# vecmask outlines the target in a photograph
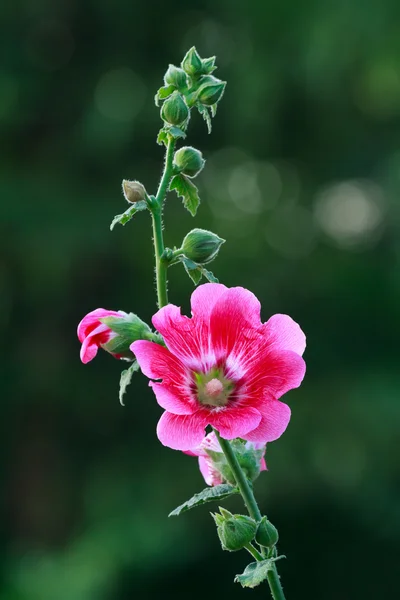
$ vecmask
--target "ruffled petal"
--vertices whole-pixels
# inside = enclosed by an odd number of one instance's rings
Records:
[[[192,415],[175,415],[168,412],[164,412],[159,421],[157,427],[157,436],[162,444],[173,449],[185,451],[192,449],[200,444],[204,436],[207,423],[203,416],[196,413]]]
[[[130,345],[130,350],[134,353],[137,360],[142,371],[147,377],[155,379],[161,379],[165,382],[173,382],[177,385],[181,385],[185,377],[185,372],[182,364],[168,349],[154,342],[143,340],[137,340]]]
[[[106,325],[98,323],[98,326],[94,329],[83,339],[80,354],[81,361],[86,364],[92,360],[96,356],[99,346],[106,343],[115,335]]]
[[[170,413],[178,415],[188,415],[196,411],[196,406],[195,402],[191,401],[172,386],[169,386],[163,383],[150,382],[150,387],[152,387],[159,405]]]
[[[256,401],[257,409],[259,406],[259,401],[263,402],[265,397],[277,399],[290,390],[299,387],[305,375],[305,363],[302,357],[292,351],[264,352],[264,355],[261,350],[250,356],[248,360],[244,359],[242,367],[245,373],[243,377],[244,383],[243,388],[241,393],[243,397],[241,401],[252,402]]]
[[[263,405],[262,412],[262,418],[260,424],[252,431],[240,436],[249,441],[266,443],[267,442],[271,442],[279,438],[285,431],[290,420],[291,412],[289,406],[277,400],[270,400]]]
[[[261,420],[261,413],[255,408],[250,407],[240,408],[231,408],[230,407],[222,410],[210,412],[208,420],[209,424],[216,428],[223,438],[230,440],[239,437],[243,437],[250,431],[254,430],[259,424]]]
[[[197,287],[191,296],[191,310],[193,318],[196,322],[201,322],[208,323],[210,318],[211,313],[214,306],[221,296],[226,292],[227,288],[223,284],[211,283],[207,283]]]
[[[115,311],[99,308],[87,314],[80,322],[77,329],[77,333],[79,341],[82,342],[99,324],[99,318],[111,316],[124,316],[127,314],[122,311]]]
[[[275,350],[290,350],[302,356],[306,346],[306,339],[305,335],[298,324],[289,316],[284,314],[275,314],[264,324],[263,328],[271,348]]]

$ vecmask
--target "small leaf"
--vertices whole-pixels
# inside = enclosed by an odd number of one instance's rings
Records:
[[[194,496],[172,511],[168,516],[177,516],[191,509],[209,502],[221,500],[228,497],[233,494],[239,493],[237,488],[228,484],[221,484],[216,486],[207,488],[201,492],[194,495]]]
[[[139,201],[132,205],[123,213],[115,216],[110,226],[110,230],[114,230],[113,229],[117,223],[124,225],[133,218],[132,217],[138,212],[142,211],[147,209],[147,205],[145,201]]]
[[[139,370],[139,363],[135,360],[130,366],[129,368],[121,372],[119,392],[119,399],[122,406],[124,405],[123,399],[123,395],[125,394],[127,386],[131,383],[131,380],[133,373]]]
[[[159,89],[156,94],[154,99],[155,101],[156,106],[159,106],[159,100],[163,100],[169,97],[176,89],[177,88],[173,85],[167,85],[169,86],[164,86]]]
[[[200,268],[202,275],[204,275],[209,282],[214,283],[219,283],[219,280],[215,277],[213,273],[202,266]]]
[[[211,110],[212,117],[215,117],[217,112],[217,103],[212,105],[211,106],[210,108]]]
[[[170,190],[176,190],[178,196],[183,198],[183,203],[186,209],[195,217],[200,201],[198,189],[192,181],[182,174],[180,174],[173,177],[170,184]]]
[[[187,273],[195,285],[198,285],[202,277],[202,274],[200,269],[198,265],[185,257],[181,257],[181,260],[184,266]]]
[[[196,106],[199,112],[203,117],[204,120],[206,121],[208,133],[210,134],[212,130],[212,126],[211,119],[209,112],[208,113],[208,108],[199,102],[198,103],[197,101]]]
[[[165,128],[163,127],[159,132],[157,138],[157,144],[159,145],[163,145],[163,143],[166,147],[168,143],[168,134]]]
[[[180,128],[175,126],[171,126],[168,131],[168,132],[175,140],[178,139],[182,138],[183,140],[186,136],[186,133],[181,129]]]
[[[285,557],[283,555],[277,558],[272,558],[266,559],[262,561],[256,562],[251,563],[247,566],[242,574],[236,576],[234,581],[240,583],[244,587],[254,588],[267,578],[268,572],[272,570],[274,561]]]

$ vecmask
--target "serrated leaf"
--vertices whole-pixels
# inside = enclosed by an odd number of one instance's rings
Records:
[[[194,495],[194,496],[172,511],[168,516],[177,516],[191,509],[209,502],[221,500],[239,492],[237,488],[229,484],[221,484],[216,486],[207,488],[201,492]]]
[[[168,134],[165,128],[161,128],[159,132],[156,140],[158,145],[163,145],[163,143],[166,147],[168,143]]]
[[[264,581],[267,577],[268,573],[273,569],[273,565],[275,561],[285,556],[281,556],[277,558],[271,558],[256,562],[251,563],[247,566],[242,574],[236,576],[234,581],[240,583],[244,587],[253,588],[257,586]]]
[[[204,275],[209,282],[214,283],[219,283],[219,281],[214,275],[212,272],[202,266],[200,268],[202,275]]]
[[[198,189],[192,181],[183,174],[180,174],[173,177],[170,184],[170,190],[176,190],[178,196],[183,198],[183,203],[186,209],[194,216],[200,203],[200,198],[198,193]]]
[[[154,99],[155,101],[156,106],[159,106],[159,100],[163,100],[169,97],[176,89],[177,88],[173,85],[167,85],[169,86],[164,86],[159,89],[156,94]]]
[[[110,226],[110,230],[114,230],[113,229],[117,223],[124,225],[132,219],[132,218],[137,212],[142,211],[147,209],[147,203],[143,200],[136,203],[132,205],[123,213],[115,216]]]
[[[121,372],[119,392],[119,400],[122,406],[124,405],[123,401],[123,397],[126,391],[127,386],[131,383],[131,378],[132,380],[133,373],[139,370],[139,363],[135,360],[130,366],[129,368]]]
[[[211,119],[208,109],[208,108],[199,102],[195,104],[199,112],[203,117],[204,120],[206,121],[208,133],[210,134],[212,130],[212,126]]]

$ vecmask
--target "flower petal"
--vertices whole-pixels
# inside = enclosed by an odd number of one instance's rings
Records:
[[[159,405],[170,413],[178,415],[188,415],[193,413],[196,409],[195,403],[186,398],[183,394],[181,395],[173,386],[169,386],[163,383],[150,382],[150,387],[152,387]]]
[[[115,311],[99,308],[87,314],[80,322],[77,329],[77,333],[79,341],[82,342],[93,330],[93,329],[99,325],[99,318],[110,316],[123,316],[127,314],[122,311]]]
[[[204,436],[207,423],[203,416],[196,413],[192,415],[175,415],[165,411],[161,417],[157,426],[157,436],[162,444],[176,450],[189,450],[199,445]]]
[[[287,405],[277,400],[270,400],[264,404],[262,411],[262,418],[259,426],[252,431],[242,436],[245,440],[256,442],[271,442],[279,438],[285,431],[290,420],[291,411]]]
[[[200,456],[198,460],[199,464],[199,468],[202,475],[207,485],[212,486],[218,485],[224,482],[223,481],[222,477],[218,471],[214,468],[211,459],[208,457]]]
[[[197,287],[191,296],[191,310],[193,317],[196,321],[202,321],[208,324],[212,310],[215,304],[227,289],[223,284],[211,283],[207,283]]]
[[[116,336],[105,324],[97,323],[98,326],[94,329],[83,339],[80,354],[81,361],[86,364],[92,360],[97,354],[98,349],[100,345],[107,343],[111,337]]]
[[[264,325],[264,330],[269,342],[274,350],[290,350],[302,356],[306,346],[306,339],[305,335],[298,324],[289,316],[284,314],[274,314]]]
[[[253,430],[258,426],[261,421],[261,413],[255,408],[250,407],[240,408],[231,408],[230,407],[222,410],[210,412],[208,420],[209,424],[216,428],[223,438],[230,440],[239,437],[244,437],[248,432]]]
[[[137,360],[142,371],[147,377],[155,379],[161,379],[165,382],[173,381],[179,385],[181,384],[185,376],[183,365],[168,349],[156,343],[145,340],[137,340],[130,345],[130,350],[134,353]]]

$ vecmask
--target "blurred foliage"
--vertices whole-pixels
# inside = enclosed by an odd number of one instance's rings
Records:
[[[154,432],[161,411],[139,375],[127,393],[124,409],[117,400],[121,364],[102,352],[88,367],[80,364],[75,328],[82,316],[96,307],[131,310],[149,321],[155,308],[149,215],[137,214],[134,223],[108,231],[112,217],[127,208],[119,188],[122,178],[140,179],[151,193],[155,189],[162,163],[162,149],[154,143],[161,121],[152,100],[169,62],[177,63],[194,43],[202,56],[218,55],[218,75],[229,82],[210,137],[200,117],[191,121],[188,141],[202,150],[208,163],[198,179],[203,203],[194,221],[172,194],[166,212],[166,243],[178,245],[191,226],[210,228],[227,241],[212,269],[225,284],[249,287],[262,300],[264,320],[277,311],[291,314],[308,334],[308,372],[302,388],[287,395],[294,414],[286,435],[267,449],[268,470],[255,485],[263,508],[280,531],[280,550],[289,558],[279,564],[288,598],[334,600],[385,598],[395,596],[400,534],[398,449],[399,445],[400,148],[400,4],[395,0],[321,2],[204,0],[195,4],[93,0],[25,0],[0,3],[2,62],[0,73],[1,193],[0,271],[2,355],[2,506],[5,518],[1,536],[2,573],[0,600],[125,600],[139,594],[142,599],[202,597],[209,584],[213,597],[223,592],[238,598],[246,594],[232,579],[250,562],[245,555],[222,553],[207,508],[168,520],[169,511],[204,486],[194,459],[161,447]],[[171,270],[170,300],[187,310],[192,285],[181,267]],[[252,591],[252,598],[265,598],[265,588]],[[235,496],[226,505],[240,507]]]

